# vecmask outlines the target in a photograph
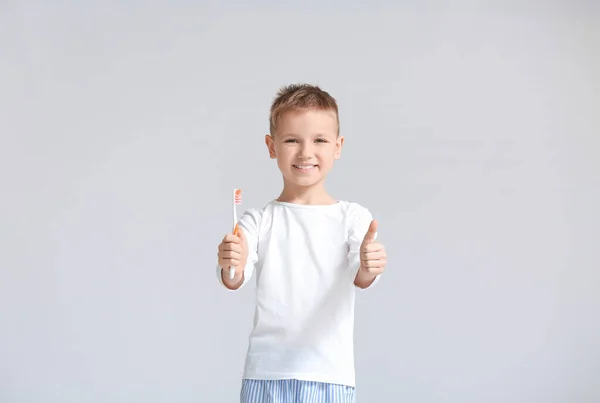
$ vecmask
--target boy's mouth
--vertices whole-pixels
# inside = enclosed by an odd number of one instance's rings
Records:
[[[309,164],[296,164],[292,166],[297,170],[305,172],[309,171],[314,168],[318,166],[319,165]]]

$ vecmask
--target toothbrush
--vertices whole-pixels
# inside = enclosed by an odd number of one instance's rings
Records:
[[[236,206],[237,205],[242,203],[242,193],[241,189],[234,189],[233,194],[233,234],[237,236],[238,226],[238,222]],[[229,271],[229,275],[230,279],[234,279],[235,275],[235,268],[230,266]]]

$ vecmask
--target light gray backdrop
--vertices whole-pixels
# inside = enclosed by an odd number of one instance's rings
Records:
[[[328,183],[334,196],[365,204],[380,221],[380,234],[389,251],[389,267],[377,288],[358,294],[355,338],[359,402],[464,403],[591,403],[600,401],[599,246],[600,10],[590,2],[547,2],[538,7],[500,2],[485,7],[460,2],[452,6],[414,1],[393,7],[347,1],[344,6],[283,3],[221,6],[188,2],[33,2],[4,0],[0,5],[0,403],[236,402],[252,314],[254,283],[239,293],[224,292],[214,275],[217,244],[230,227],[230,193],[235,186],[244,189],[244,207],[259,207],[278,195],[282,180],[263,143],[270,103],[279,86],[300,80],[320,84],[338,99],[346,148]]]

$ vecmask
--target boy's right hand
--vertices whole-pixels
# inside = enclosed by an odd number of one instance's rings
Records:
[[[223,239],[218,248],[218,263],[223,270],[223,279],[228,282],[237,283],[242,275],[245,267],[248,255],[248,249],[246,239],[242,229],[238,226],[237,235],[231,233],[227,234]],[[229,274],[229,267],[235,267],[235,278],[230,281]]]

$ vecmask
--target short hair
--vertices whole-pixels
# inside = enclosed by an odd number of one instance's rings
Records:
[[[303,83],[301,84],[293,84],[281,87],[271,105],[269,118],[270,128],[270,133],[274,134],[278,122],[286,112],[295,111],[306,111],[310,110],[334,112],[336,119],[339,135],[339,114],[337,102],[329,93],[323,90],[319,86]]]

